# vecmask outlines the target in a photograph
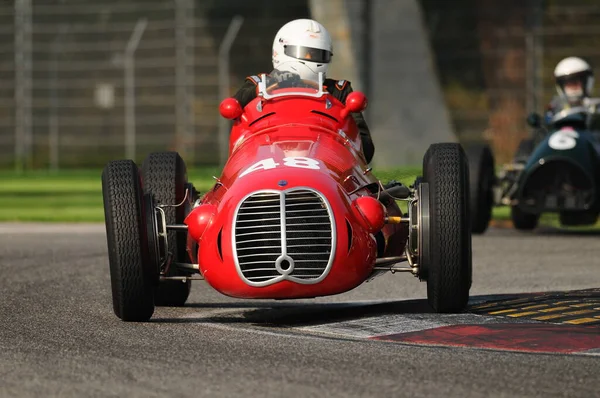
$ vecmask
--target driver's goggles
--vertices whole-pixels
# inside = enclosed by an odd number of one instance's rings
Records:
[[[284,45],[284,51],[285,55],[299,59],[313,62],[318,63],[329,63],[331,59],[332,53],[329,51],[321,49],[307,47],[291,45]]]

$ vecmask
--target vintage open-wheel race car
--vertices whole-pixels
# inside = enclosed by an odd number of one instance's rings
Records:
[[[352,289],[376,276],[386,273],[407,272],[426,282],[428,302],[436,312],[459,312],[467,306],[472,276],[468,162],[461,145],[453,143],[432,144],[423,157],[423,175],[408,186],[397,183],[383,185],[373,174],[362,153],[360,137],[351,113],[363,111],[368,102],[361,92],[350,93],[344,106],[323,89],[323,81],[278,82],[267,85],[267,76],[262,76],[258,97],[243,109],[234,98],[225,99],[220,106],[221,115],[233,121],[230,137],[230,157],[210,192],[199,194],[187,178],[186,165],[176,152],[150,153],[140,168],[131,160],[110,161],[102,173],[102,183],[114,313],[123,321],[145,321],[152,317],[156,305],[181,306],[187,301],[192,280],[201,279],[224,295],[245,299],[296,299],[338,294]],[[401,202],[406,203],[406,211],[401,211]]]
[[[596,224],[600,213],[600,99],[590,99],[586,105],[568,108],[555,114],[546,125],[542,125],[541,117],[533,112],[526,122],[537,131],[534,136],[522,140],[511,163],[503,165],[501,170],[496,174],[494,157],[488,144],[466,145],[470,166],[470,192],[472,232],[476,234],[484,233],[489,226],[493,206],[509,206],[514,227],[519,230],[532,230],[537,227],[541,215],[545,213],[558,213],[561,226],[583,226]]]

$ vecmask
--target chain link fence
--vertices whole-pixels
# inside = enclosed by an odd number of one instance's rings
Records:
[[[0,168],[47,168],[98,167],[115,158],[130,157],[140,161],[148,152],[158,150],[179,150],[191,165],[214,165],[219,163],[218,105],[224,93],[232,93],[248,74],[269,71],[272,37],[281,25],[294,18],[310,17],[310,1],[174,0],[77,0],[17,0],[0,3]],[[554,93],[552,69],[561,58],[571,55],[581,56],[600,68],[600,6],[596,1],[538,0],[525,1],[463,0],[452,1],[420,0],[438,75],[455,133],[461,141],[489,139],[500,161],[508,159],[522,137],[528,134],[525,118],[529,111],[540,111]],[[364,90],[370,92],[369,83],[378,77],[369,75],[369,42],[354,47]],[[244,18],[227,57],[218,56],[231,21],[238,15]],[[356,11],[350,21],[353,37],[357,29],[364,33],[377,22],[378,16]],[[347,6],[361,10],[369,0],[345,0]],[[228,81],[231,87],[219,90],[219,81]],[[375,35],[363,34],[362,39],[379,40]],[[227,69],[221,64],[224,58],[231,64]],[[390,56],[403,57],[390,48]],[[340,7],[339,14],[347,13],[347,9]]]

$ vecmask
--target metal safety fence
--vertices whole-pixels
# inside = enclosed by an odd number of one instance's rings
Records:
[[[243,2],[230,1],[231,8],[217,1],[169,0],[88,1],[16,0],[11,4],[7,1],[0,4],[0,167],[31,168],[98,167],[110,159],[125,157],[140,160],[151,150],[179,150],[191,164],[219,164],[218,100],[244,79],[239,69],[266,68],[270,60],[270,44],[261,39],[272,35],[277,25],[285,22],[286,14],[308,16],[305,7],[281,4],[270,9],[276,17],[266,16]],[[236,34],[235,65],[219,65],[230,60],[218,52],[236,11],[244,13],[252,24]],[[238,25],[244,19],[236,18]]]
[[[227,127],[217,113],[219,101],[240,85],[247,74],[269,71],[273,35],[282,24],[294,18],[311,17],[310,1],[174,0],[18,0],[0,2],[0,169],[99,167],[109,160],[124,157],[140,160],[151,150],[179,150],[190,164],[220,164],[226,137],[217,133]],[[528,131],[524,118],[530,110],[540,111],[553,94],[552,68],[563,56],[580,55],[600,69],[600,4],[587,0],[506,0],[501,3],[494,0],[419,0],[436,70],[454,132],[462,140],[490,139],[501,159],[507,158]],[[339,13],[346,15],[349,9],[358,10],[348,18],[354,33],[361,32],[353,49],[364,89],[375,96],[369,85],[377,78],[393,80],[393,76],[372,76],[369,71],[372,44],[381,38],[369,30],[379,21],[376,13],[366,12],[368,5],[383,2],[400,7],[402,2],[383,0],[345,0],[346,7],[339,7]],[[407,56],[390,47],[389,59]]]

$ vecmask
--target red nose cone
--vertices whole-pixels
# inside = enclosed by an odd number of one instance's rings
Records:
[[[239,118],[242,114],[243,110],[239,102],[234,98],[225,98],[221,103],[219,109],[221,116],[225,118],[230,120]]]
[[[357,198],[353,203],[356,215],[359,221],[371,234],[379,231],[383,228],[385,221],[385,213],[383,205],[376,198],[366,196]]]
[[[216,206],[207,204],[196,207],[190,212],[184,221],[184,222],[188,227],[188,232],[191,237],[196,241],[200,241],[204,232],[210,223],[217,211]]]

